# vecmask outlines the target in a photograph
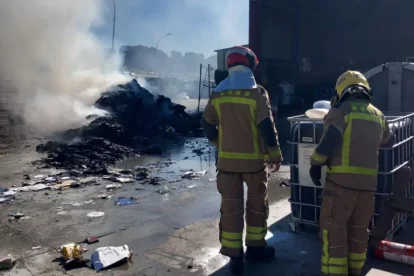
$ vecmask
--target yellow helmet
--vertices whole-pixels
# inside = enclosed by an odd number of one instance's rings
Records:
[[[339,77],[336,84],[336,89],[335,87],[338,97],[340,98],[342,97],[344,92],[350,87],[355,85],[360,86],[361,86],[366,89],[369,94],[371,90],[369,83],[363,74],[357,71],[352,71],[348,70]]]

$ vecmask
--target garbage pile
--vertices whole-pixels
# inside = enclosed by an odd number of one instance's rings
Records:
[[[101,97],[95,102],[95,107],[103,110],[108,114],[104,116],[91,115],[86,118],[91,121],[88,125],[75,129],[71,129],[60,135],[59,141],[51,141],[37,146],[37,151],[49,155],[40,162],[48,167],[52,167],[72,170],[76,169],[87,174],[104,174],[107,166],[125,157],[141,154],[162,154],[162,149],[156,144],[157,138],[182,136],[201,137],[202,133],[199,123],[200,119],[197,115],[191,115],[185,112],[185,107],[178,104],[172,103],[171,99],[160,95],[154,95],[140,85],[134,78],[130,83],[119,85],[110,91],[102,93]]]

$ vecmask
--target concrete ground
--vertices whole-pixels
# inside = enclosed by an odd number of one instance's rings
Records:
[[[130,159],[120,163],[118,167],[129,168],[139,164],[152,164],[153,175],[159,175],[169,179],[171,183],[165,184],[170,193],[161,194],[156,191],[165,188],[163,184],[158,186],[134,184],[124,184],[123,188],[117,191],[114,198],[105,200],[96,198],[102,192],[105,182],[79,189],[70,189],[62,192],[48,191],[18,193],[14,202],[0,205],[0,256],[12,255],[18,257],[18,262],[12,270],[0,272],[0,275],[39,275],[43,276],[62,275],[96,275],[95,271],[88,267],[65,270],[58,261],[60,255],[56,250],[63,244],[70,242],[82,242],[86,237],[97,236],[101,239],[98,243],[88,246],[89,250],[85,255],[87,259],[95,248],[105,246],[119,246],[127,244],[133,252],[133,257],[129,263],[102,271],[102,275],[174,276],[193,275],[211,275],[215,276],[228,275],[226,263],[228,259],[219,254],[218,225],[220,197],[216,190],[215,180],[214,157],[211,153],[200,157],[192,155],[192,149],[196,146],[204,148],[205,142],[198,140],[179,142],[164,158],[154,157]],[[320,244],[317,235],[293,233],[289,230],[288,219],[290,213],[289,188],[278,185],[289,178],[289,167],[283,166],[280,172],[272,176],[269,185],[270,211],[268,241],[276,250],[276,258],[272,263],[258,265],[246,264],[246,275],[285,275],[290,276],[309,275],[319,275]],[[42,157],[33,150],[40,140],[31,138],[0,152],[0,187],[20,186],[23,174],[56,173],[52,170],[38,169],[29,163]],[[397,264],[370,258],[366,266],[365,275],[375,276],[386,275],[414,275],[413,268],[405,265]],[[138,197],[138,204],[126,206],[114,206],[113,199],[122,195]],[[195,180],[181,180],[182,171],[192,169],[196,171],[207,170],[207,175]],[[399,241],[414,244],[412,237],[413,225],[408,225],[398,236]],[[8,213],[20,211],[32,218],[26,220],[8,222]],[[105,217],[90,219],[85,215],[92,211],[104,211]],[[164,165],[168,157],[172,160],[172,164]],[[64,210],[66,214],[58,215],[57,209]]]

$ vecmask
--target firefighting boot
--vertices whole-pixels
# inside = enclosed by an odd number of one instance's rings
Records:
[[[229,268],[230,272],[234,275],[242,275],[244,272],[244,262],[243,257],[232,257],[231,259],[230,257]]]
[[[275,249],[273,247],[269,246],[264,246],[262,247],[247,247],[247,249],[245,257],[247,261],[252,262],[267,262],[271,261],[274,257],[275,253]]]

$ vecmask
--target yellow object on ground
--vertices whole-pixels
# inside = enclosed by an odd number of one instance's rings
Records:
[[[81,246],[74,243],[72,243],[70,244],[62,245],[60,251],[60,252],[65,260],[81,260],[83,259],[83,255],[82,255],[85,251],[85,249]]]

